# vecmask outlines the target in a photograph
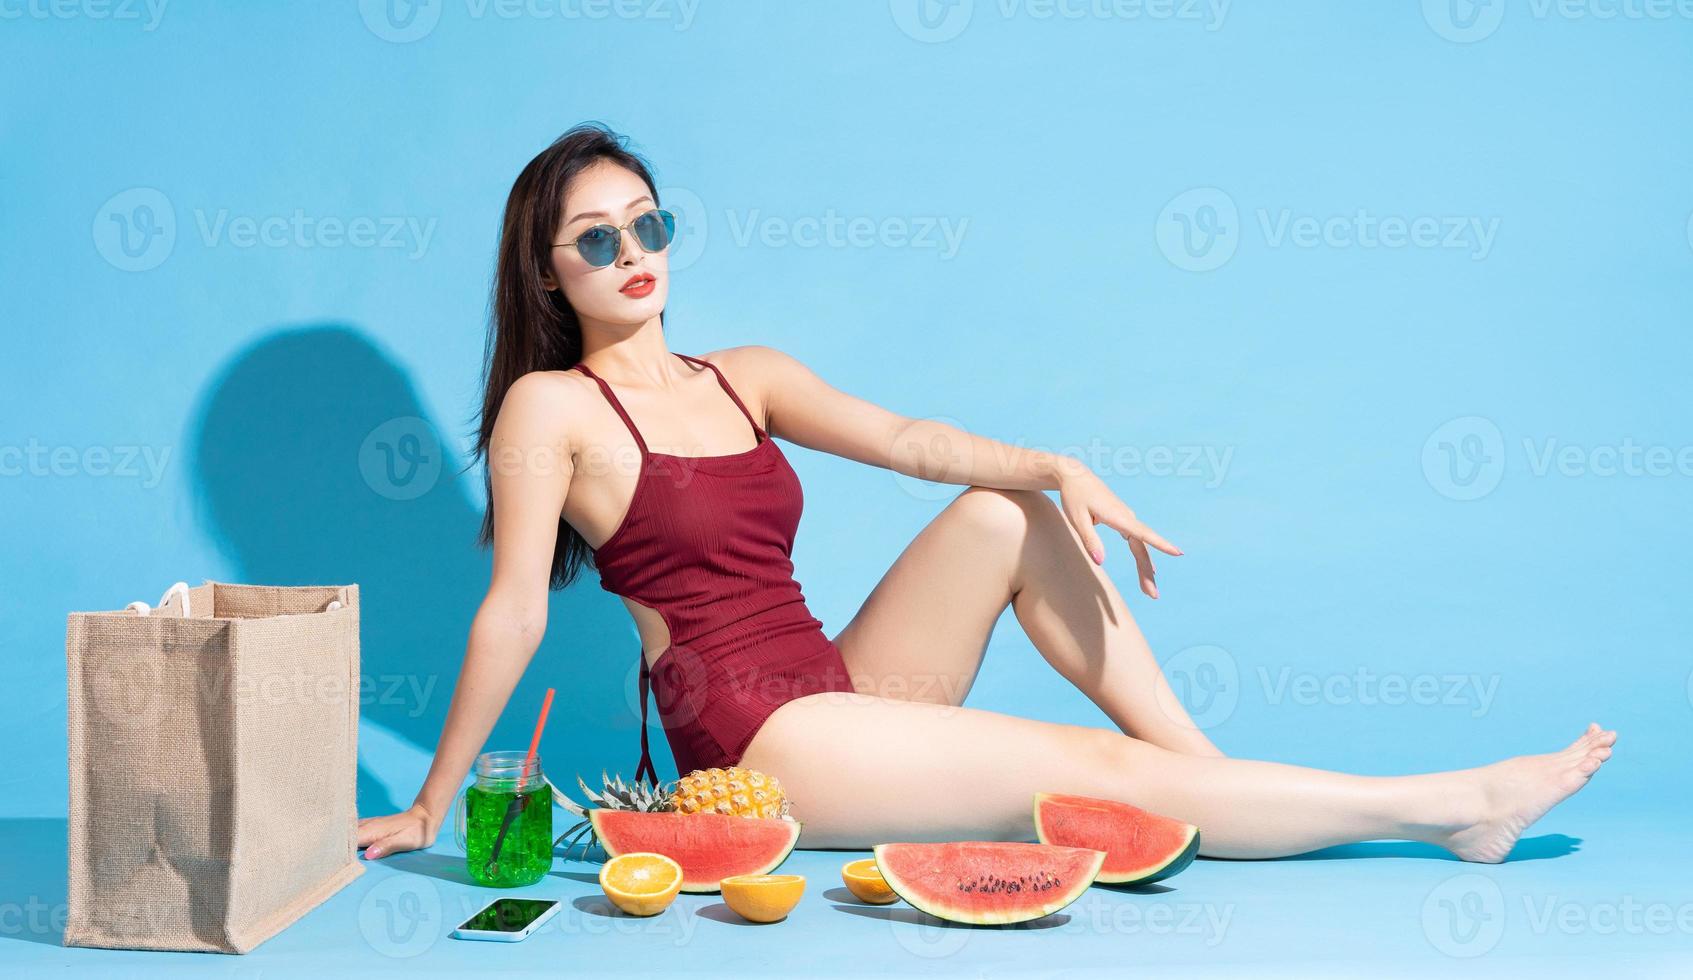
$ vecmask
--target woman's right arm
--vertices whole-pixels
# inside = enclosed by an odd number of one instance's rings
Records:
[[[513,384],[501,403],[487,452],[494,516],[493,565],[489,589],[473,620],[462,667],[429,773],[412,806],[402,813],[361,819],[357,840],[367,860],[431,845],[448,817],[448,809],[539,644],[546,626],[551,567],[562,509],[572,474],[570,387],[563,379],[530,373]]]

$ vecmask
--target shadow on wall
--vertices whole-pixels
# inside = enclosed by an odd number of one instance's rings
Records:
[[[233,562],[239,582],[280,585],[357,583],[361,588],[361,644],[359,813],[369,816],[409,805],[445,720],[472,623],[489,581],[492,554],[475,543],[481,520],[481,469],[443,449],[439,426],[429,420],[406,371],[358,331],[344,325],[324,324],[278,330],[239,353],[205,387],[191,439],[197,518]],[[599,588],[596,571],[586,566],[571,587],[552,595],[546,636],[486,747],[526,748],[546,686],[559,689],[541,754],[548,773],[564,787],[603,769],[629,772],[638,756],[638,641],[622,604]],[[668,751],[655,717],[651,740],[656,757]],[[385,744],[401,746],[400,755],[380,750]]]
[[[67,820],[63,818],[11,818],[0,820],[0,890],[0,907],[6,914],[0,925],[0,940],[11,939],[62,947],[67,905]]]

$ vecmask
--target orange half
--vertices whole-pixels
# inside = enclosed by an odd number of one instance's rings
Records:
[[[887,884],[876,865],[874,857],[847,862],[841,869],[843,881],[857,899],[872,904],[888,904],[898,901],[898,896]]]
[[[609,900],[621,910],[630,915],[645,916],[662,912],[674,899],[680,890],[684,875],[680,864],[667,856],[651,852],[631,852],[612,858],[601,867],[599,881]]]
[[[791,874],[734,875],[720,880],[720,890],[725,903],[736,913],[752,922],[773,922],[784,918],[798,903],[803,893],[805,880],[803,876]]]

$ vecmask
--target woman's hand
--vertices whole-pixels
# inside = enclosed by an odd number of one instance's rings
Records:
[[[1103,564],[1104,556],[1103,544],[1094,530],[1095,524],[1104,524],[1119,532],[1127,542],[1136,561],[1141,590],[1151,598],[1156,599],[1155,569],[1147,545],[1174,556],[1181,556],[1182,552],[1136,518],[1134,512],[1110,490],[1100,478],[1079,461],[1072,458],[1061,471],[1058,488],[1063,512],[1078,532],[1086,549],[1097,564]]]
[[[372,860],[400,852],[424,848],[433,844],[440,827],[440,820],[416,803],[405,811],[397,814],[360,819],[358,826],[358,846],[364,849],[364,859]]]

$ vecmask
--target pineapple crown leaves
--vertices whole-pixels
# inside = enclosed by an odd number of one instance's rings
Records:
[[[602,770],[603,789],[598,792],[588,787],[578,774],[577,781],[584,795],[596,809],[631,810],[645,812],[663,812],[673,810],[672,795],[675,783],[665,783],[655,787],[637,780],[634,784],[625,784],[620,775],[612,777]],[[579,839],[583,844],[583,857],[598,840],[589,817],[589,810],[554,786],[553,795],[556,802],[580,819],[555,840],[555,844],[571,839],[565,850],[566,858]]]

